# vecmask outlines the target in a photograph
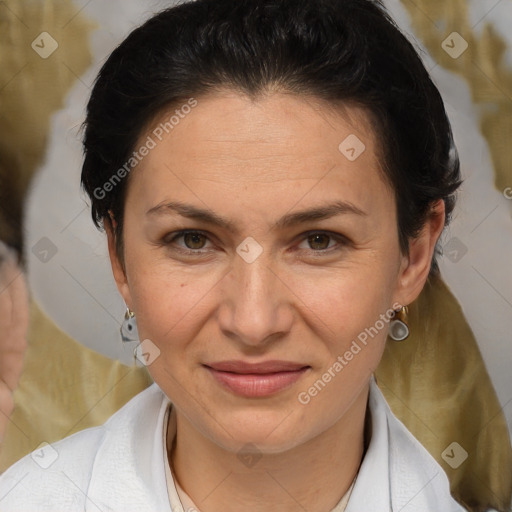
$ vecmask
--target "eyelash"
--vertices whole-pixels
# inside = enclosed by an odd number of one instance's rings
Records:
[[[325,254],[330,254],[335,251],[340,250],[349,244],[349,240],[344,236],[326,231],[309,231],[304,233],[301,241],[305,240],[313,235],[325,235],[335,240],[339,243],[339,247],[333,247],[326,249],[319,250],[309,249],[317,256],[321,256]],[[208,233],[200,230],[182,230],[177,232],[166,235],[163,240],[162,245],[169,246],[177,239],[191,233],[205,236],[209,241]],[[188,255],[204,255],[208,253],[208,250],[197,249],[197,250],[179,247],[177,250],[183,254]],[[302,249],[299,251],[306,250],[308,249]],[[168,238],[172,235],[172,238]]]

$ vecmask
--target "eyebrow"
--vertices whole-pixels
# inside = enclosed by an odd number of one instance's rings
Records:
[[[273,224],[272,229],[282,229],[299,224],[317,220],[327,219],[342,214],[352,214],[360,216],[367,216],[366,212],[349,202],[339,200],[332,203],[300,211],[287,214]],[[176,213],[184,217],[200,221],[223,228],[236,233],[238,232],[236,225],[231,221],[220,216],[208,209],[199,208],[193,205],[177,201],[172,201],[164,204],[157,205],[146,212],[147,216],[159,215],[167,215]]]

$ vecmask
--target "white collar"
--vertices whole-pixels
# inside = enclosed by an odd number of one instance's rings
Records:
[[[131,510],[169,512],[181,511],[181,505],[173,480],[170,496],[167,489],[165,466],[167,457],[162,434],[165,418],[170,401],[156,383],[135,397],[105,423],[106,433],[96,455],[88,491],[87,511],[98,511],[95,505],[104,511],[112,510],[112,497],[115,496],[115,510]],[[392,413],[373,377],[370,383],[369,405],[372,421],[372,437],[349,501],[346,512],[359,512],[366,509],[375,512],[421,512],[442,510],[446,512],[465,512],[450,496],[448,479],[442,469],[427,451]]]
[[[370,383],[369,405],[372,421],[372,438],[359,472],[346,512],[359,512],[364,509],[374,512],[436,512],[440,510],[444,512],[465,512],[464,508],[454,500],[450,493],[449,481],[444,471],[427,450],[392,412],[373,376]]]
[[[143,512],[177,512],[169,504],[165,474],[163,441],[160,434],[169,400],[157,384],[154,383],[133,398],[104,424],[105,433],[96,454],[87,494],[85,512],[116,512],[121,510]]]

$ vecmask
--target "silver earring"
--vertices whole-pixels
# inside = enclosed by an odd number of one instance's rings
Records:
[[[138,334],[135,313],[128,308],[127,309],[120,329],[121,337],[123,342],[128,342],[139,341],[139,336]]]
[[[409,327],[406,321],[407,317],[408,310],[407,306],[403,306],[399,311],[395,311],[391,321],[390,320],[389,336],[395,341],[402,341],[408,338],[410,332]]]

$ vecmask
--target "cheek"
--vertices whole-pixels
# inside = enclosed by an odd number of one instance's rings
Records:
[[[344,344],[350,339],[357,336],[364,329],[372,325],[390,308],[393,291],[393,283],[392,274],[381,264],[370,260],[365,264],[355,265],[308,274],[296,275],[294,279],[290,279],[290,288],[299,299],[298,306],[313,323],[322,329],[324,339],[331,339],[334,345]]]
[[[320,338],[315,352],[322,354],[317,368],[298,390],[297,401],[304,415],[319,417],[319,430],[338,420],[360,393],[379,364],[385,345],[390,312],[391,284],[389,276],[381,268],[372,265],[364,268],[340,270],[328,278],[311,280],[302,278],[296,282],[296,294],[306,297],[307,310],[306,317],[317,330],[316,335]]]
[[[159,345],[169,338],[179,339],[177,331],[185,324],[190,327],[192,318],[194,314],[193,306],[197,301],[193,286],[181,286],[184,282],[183,278],[177,275],[171,276],[163,276],[155,271],[151,273],[141,273],[133,283],[131,287],[134,306],[136,312],[138,329],[141,337],[149,338]]]
[[[137,259],[133,258],[130,278],[130,288],[134,310],[137,316],[137,325],[141,338],[149,338],[162,349],[166,347],[171,343],[175,349],[181,344],[187,343],[203,325],[204,316],[208,314],[205,309],[211,302],[211,296],[215,289],[216,282],[221,278],[222,274],[206,269],[178,267],[164,258],[156,259],[142,255]]]

